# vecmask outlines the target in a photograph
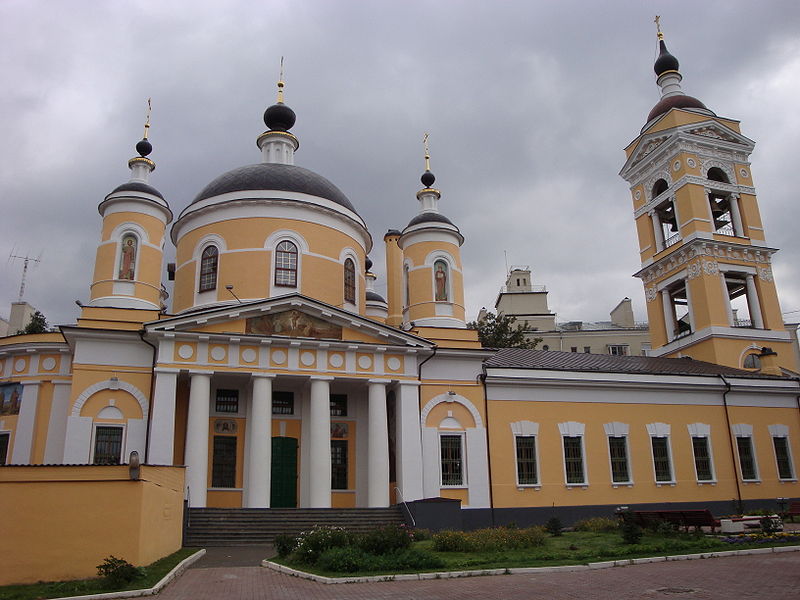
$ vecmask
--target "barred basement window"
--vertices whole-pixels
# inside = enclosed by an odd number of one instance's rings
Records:
[[[330,394],[330,415],[336,417],[343,417],[347,416],[347,395],[343,394]]]
[[[95,432],[94,459],[93,464],[98,465],[115,465],[120,464],[121,460],[122,446],[122,437],[123,431],[122,427],[114,426],[97,426]]]
[[[779,479],[794,479],[793,466],[787,437],[776,437],[778,436],[772,438],[774,447],[778,471]]]
[[[628,483],[630,480],[628,461],[627,440],[625,436],[609,436],[608,438],[610,459],[612,476],[612,482],[617,483]]]
[[[216,389],[215,411],[218,413],[238,413],[239,399],[239,391],[234,389]]]
[[[459,486],[464,485],[464,479],[462,453],[462,435],[440,435],[441,464],[441,486]]]
[[[272,414],[277,415],[294,415],[294,396],[293,392],[276,391],[272,393]]]
[[[582,440],[581,436],[563,436],[564,459],[565,463],[566,481],[567,484],[585,484],[585,480],[583,460],[583,455]]]
[[[651,442],[656,482],[672,482],[673,480],[669,448],[669,439],[666,437],[651,437]]]
[[[346,302],[355,303],[356,299],[356,284],[355,265],[353,259],[347,258],[344,263],[344,299]]]
[[[517,469],[517,481],[518,485],[538,485],[539,482],[538,477],[536,457],[536,436],[515,436]]]
[[[7,463],[8,449],[9,444],[10,440],[10,433],[2,433],[0,436],[0,465],[4,465]]]
[[[297,287],[297,266],[298,254],[297,247],[292,242],[284,241],[278,244],[275,253],[275,279],[274,281],[276,286],[293,287]]]
[[[743,481],[753,480],[757,480],[758,476],[751,437],[736,437],[739,459],[741,476]]]
[[[201,256],[201,261],[199,281],[199,292],[202,292],[216,289],[218,265],[218,249],[212,245],[204,249]]]
[[[231,436],[213,436],[212,487],[231,488],[235,487],[236,471],[237,437]]]
[[[331,489],[336,490],[344,490],[348,489],[348,444],[347,440],[331,440]]]
[[[697,481],[710,481],[714,479],[709,445],[709,441],[707,437],[692,437],[692,443]]]

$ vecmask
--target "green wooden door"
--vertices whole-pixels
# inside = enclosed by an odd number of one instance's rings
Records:
[[[292,508],[297,506],[297,459],[298,439],[289,437],[272,437],[271,491],[270,506],[274,508]]]

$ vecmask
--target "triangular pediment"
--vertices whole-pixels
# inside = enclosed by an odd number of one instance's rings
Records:
[[[147,333],[194,333],[200,335],[214,335],[223,334],[258,338],[310,340],[337,342],[352,342],[362,344],[393,345],[422,348],[433,347],[434,343],[420,337],[301,295],[292,295],[233,305],[203,309],[145,324]]]

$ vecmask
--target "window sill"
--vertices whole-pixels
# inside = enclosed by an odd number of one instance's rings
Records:
[[[704,480],[700,481],[696,481],[698,486],[709,485],[714,486],[718,483],[717,482],[716,480]]]
[[[795,478],[789,478],[787,479],[779,479],[779,482],[783,484],[784,483],[797,483],[799,479]]]
[[[675,487],[676,485],[676,481],[666,481],[662,482],[656,482],[656,486],[659,487],[666,486]]]
[[[616,489],[620,487],[632,488],[634,484],[633,484],[632,480],[631,482],[613,482],[612,485],[612,489]]]
[[[517,490],[522,491],[527,489],[531,489],[537,491],[541,490],[541,484],[523,484],[521,485],[517,485]]]
[[[584,489],[588,489],[588,483],[568,483],[564,486],[568,489],[578,489],[576,488]]]
[[[450,485],[445,485],[443,484],[440,486],[442,490],[443,489],[453,490],[454,489],[468,489],[468,487],[466,484]]]
[[[742,480],[742,483],[745,484],[752,484],[759,485],[762,483],[761,480],[756,480],[758,479],[754,480]]]

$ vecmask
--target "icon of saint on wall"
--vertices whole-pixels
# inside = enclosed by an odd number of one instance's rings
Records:
[[[441,259],[434,262],[435,297],[435,301],[448,301],[448,270],[447,263]]]
[[[137,250],[137,239],[131,235],[123,236],[118,278],[126,280],[134,280],[135,267]]]

